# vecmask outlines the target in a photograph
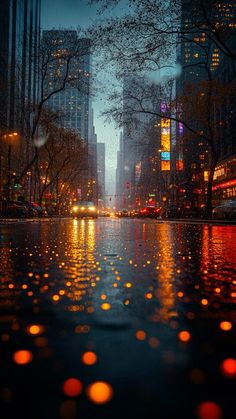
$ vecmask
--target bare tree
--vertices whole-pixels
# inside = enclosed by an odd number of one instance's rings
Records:
[[[43,142],[47,140],[48,131],[42,121],[45,120],[45,115],[47,115],[47,127],[57,119],[58,123],[64,115],[59,110],[55,115],[55,112],[50,112],[50,102],[52,98],[67,88],[67,86],[71,86],[75,89],[88,93],[89,89],[89,74],[85,74],[79,70],[79,63],[88,52],[89,44],[81,43],[76,31],[62,31],[60,33],[60,41],[55,35],[54,31],[47,31],[47,36],[42,37],[39,53],[37,58],[39,63],[38,72],[39,89],[36,103],[30,103],[26,109],[24,117],[27,122],[25,135],[28,139],[32,151],[32,156],[17,178],[19,184],[23,178],[39,158],[39,148]],[[40,142],[44,136],[44,141]]]

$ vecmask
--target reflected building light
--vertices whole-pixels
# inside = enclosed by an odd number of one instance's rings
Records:
[[[175,295],[173,287],[173,271],[174,267],[173,246],[174,241],[173,232],[170,225],[164,225],[159,224],[157,230],[157,238],[159,245],[160,243],[159,252],[161,255],[161,260],[160,267],[157,271],[157,287],[155,291],[155,295],[157,298],[160,305],[160,309],[156,309],[156,313],[153,320],[156,320],[164,322],[168,322],[172,317],[176,316],[175,303]]]

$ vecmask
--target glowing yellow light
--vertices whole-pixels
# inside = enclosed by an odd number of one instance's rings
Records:
[[[60,299],[59,295],[56,294],[52,296],[53,301],[59,301],[59,297]]]
[[[39,325],[31,325],[27,327],[27,330],[29,334],[33,335],[37,335],[43,332],[44,330],[43,326]]]
[[[106,310],[104,311],[110,310],[111,306],[109,303],[105,303],[101,304],[101,306],[102,310]]]
[[[128,282],[126,283],[125,284],[126,289],[127,288],[131,288],[132,287],[132,283]]]
[[[208,304],[208,300],[207,299],[203,299],[202,298],[201,303],[203,306],[207,306]]]
[[[90,385],[87,389],[87,395],[88,397],[93,403],[98,404],[104,404],[110,401],[113,395],[113,390],[110,384],[106,382],[100,381],[90,384]]]

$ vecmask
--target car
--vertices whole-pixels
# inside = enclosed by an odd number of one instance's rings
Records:
[[[111,216],[111,212],[107,210],[102,210],[101,208],[98,213],[100,217],[110,217]]]
[[[168,206],[165,213],[165,217],[168,218],[180,218],[181,216],[181,208],[178,206],[173,204],[173,205]]]
[[[214,208],[212,212],[212,217],[213,219],[230,220],[236,220],[236,200],[228,200],[224,202],[223,202]]]
[[[161,207],[157,207],[147,206],[145,207],[140,209],[139,214],[140,217],[147,218],[145,217],[152,218],[161,218],[161,212],[162,208]]]
[[[79,201],[73,205],[71,212],[72,212],[72,216],[75,218],[80,218],[89,217],[94,218],[94,219],[98,217],[98,212],[97,208],[93,202],[91,201]]]
[[[119,211],[116,213],[116,216],[120,218],[125,217],[129,217],[129,211],[127,209],[123,209]]]
[[[28,215],[28,210],[26,205],[20,201],[8,201],[6,204],[6,215],[10,217],[20,217],[18,218],[27,217]]]

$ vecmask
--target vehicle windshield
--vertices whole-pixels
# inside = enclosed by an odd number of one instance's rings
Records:
[[[91,206],[95,206],[95,204],[91,201],[80,201],[76,203],[73,205],[80,206],[86,206],[90,207]]]

